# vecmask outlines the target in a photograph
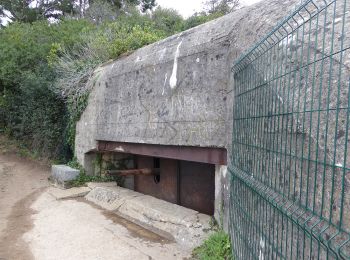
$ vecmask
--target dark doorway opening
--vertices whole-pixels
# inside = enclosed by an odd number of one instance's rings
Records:
[[[201,213],[212,215],[214,214],[215,186],[215,165],[213,164],[195,162],[162,158],[158,158],[145,156],[135,156],[137,168],[160,168],[160,173],[153,176],[135,176],[134,182],[136,191],[146,194],[189,208],[193,209]]]

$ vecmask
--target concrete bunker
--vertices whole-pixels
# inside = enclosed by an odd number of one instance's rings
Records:
[[[349,36],[341,34],[341,26],[349,23],[346,5],[336,5],[336,0],[324,9],[310,6],[310,10],[324,10],[324,24],[311,22],[301,16],[303,25],[294,30],[302,30],[301,39],[286,30],[286,34],[276,43],[274,38],[267,45],[273,53],[268,59],[259,58],[256,67],[243,62],[245,78],[231,72],[233,63],[247,47],[252,45],[269,31],[299,0],[269,0],[247,8],[140,49],[128,56],[104,65],[96,71],[88,106],[77,125],[76,146],[76,156],[89,173],[93,175],[92,162],[97,153],[109,154],[131,158],[130,169],[152,173],[148,176],[136,176],[125,183],[129,188],[153,196],[129,194],[130,190],[117,191],[115,197],[125,192],[130,203],[120,210],[119,200],[114,207],[127,216],[136,215],[146,223],[156,226],[163,222],[172,226],[172,236],[185,245],[206,232],[209,216],[205,215],[200,225],[192,225],[200,214],[192,210],[190,220],[186,224],[180,223],[184,218],[182,213],[173,218],[175,208],[182,212],[188,210],[173,204],[182,205],[210,215],[214,212],[215,219],[228,231],[228,219],[235,230],[231,235],[240,255],[261,256],[274,254],[281,240],[291,241],[289,249],[299,251],[299,240],[303,234],[303,249],[312,247],[314,240],[306,241],[305,234],[311,230],[310,235],[316,230],[320,234],[313,236],[321,249],[324,240],[328,244],[323,252],[329,253],[331,241],[339,234],[348,236],[349,214],[343,214],[341,209],[349,206],[348,197],[344,196],[349,186],[344,174],[349,172],[343,161],[349,161],[346,151],[347,137],[344,130],[348,120],[347,107],[338,113],[340,103],[347,104],[348,92],[349,59],[341,59],[350,49],[341,47],[342,42],[349,43]],[[315,114],[312,98],[319,95],[318,119],[313,118]],[[200,235],[196,230],[187,234],[185,241],[182,233],[187,227],[200,226]],[[292,71],[300,76],[275,76],[276,71]],[[292,230],[288,235],[283,220],[286,216],[291,219]],[[340,72],[337,81],[330,72],[322,73],[328,67]],[[320,232],[314,228],[311,218],[327,228]],[[148,210],[159,206],[167,209],[159,220],[159,211]],[[236,172],[227,173],[226,165],[237,166]],[[293,188],[286,198],[284,193],[287,185]],[[243,86],[243,93],[249,93],[239,98],[239,85]],[[336,227],[342,220],[344,229],[339,233]],[[282,176],[286,173],[294,176],[293,182]],[[93,201],[103,197],[95,193],[91,195]],[[336,10],[343,10],[343,18],[336,16]],[[334,18],[332,22],[326,23],[326,15]],[[314,57],[315,63],[309,63],[309,57]],[[313,89],[314,85],[330,87]],[[343,168],[343,181],[340,185],[341,172]],[[335,226],[326,232],[330,223]],[[305,48],[309,55],[301,55]],[[281,148],[277,151],[275,139]],[[252,74],[255,82],[249,83]],[[232,145],[235,141],[237,146],[232,150]],[[323,215],[330,215],[329,219],[324,219]],[[311,40],[322,37],[323,41]],[[305,1],[314,6],[314,1]],[[343,187],[334,192],[334,187]],[[305,104],[299,107],[299,100]],[[263,207],[266,214],[260,214]],[[213,189],[213,169],[215,185]],[[139,200],[129,199],[138,196]],[[301,22],[292,18],[296,24]],[[252,49],[262,52],[258,47]],[[315,176],[308,175],[311,170]],[[212,202],[214,189],[214,207]],[[305,160],[305,153],[310,157]]]
[[[97,69],[94,76],[90,81],[91,91],[87,107],[77,124],[75,152],[77,158],[90,175],[95,173],[93,163],[97,153],[106,156],[130,158],[128,169],[159,169],[159,175],[156,171],[148,176],[137,176],[126,178],[126,187],[157,198],[211,215],[227,229],[229,214],[230,181],[226,166],[233,160],[227,155],[231,153],[233,119],[232,115],[233,103],[233,82],[231,70],[233,61],[237,59],[247,47],[252,45],[269,31],[284,14],[292,9],[298,0],[269,0],[239,10],[221,18],[191,29],[140,49],[129,55],[104,65]]]

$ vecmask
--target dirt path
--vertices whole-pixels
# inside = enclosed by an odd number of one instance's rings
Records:
[[[157,259],[186,259],[191,253],[183,250],[180,246],[113,214],[86,202],[84,198],[73,200],[57,200],[47,192],[49,169],[29,160],[20,158],[14,155],[4,155],[0,153],[0,260],[50,260],[109,259],[123,260],[132,259],[144,260]]]
[[[22,235],[32,228],[32,222],[30,216],[34,213],[30,206],[48,185],[47,178],[49,173],[49,169],[27,159],[21,158],[15,155],[6,155],[0,154],[0,259],[33,259],[32,255],[27,245],[22,239]]]

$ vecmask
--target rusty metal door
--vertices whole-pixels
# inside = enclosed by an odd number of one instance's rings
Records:
[[[193,209],[201,213],[212,215],[214,214],[215,186],[215,166],[211,164],[176,160],[143,156],[137,156],[137,168],[154,168],[158,159],[159,163],[160,172],[159,179],[157,180],[152,176],[135,176],[135,191],[150,195],[163,200],[189,208]]]
[[[215,186],[215,166],[211,164],[200,163],[185,161],[179,161],[180,179],[180,205],[193,209],[205,214],[212,215],[214,214]]]
[[[137,160],[136,160],[138,168],[155,168],[155,160],[159,160],[160,173],[158,181],[154,176],[135,176],[135,191],[145,194],[150,195],[163,200],[173,203],[178,204],[178,181],[177,160],[150,157],[146,156],[137,156]]]

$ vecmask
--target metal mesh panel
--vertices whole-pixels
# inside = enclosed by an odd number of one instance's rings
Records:
[[[236,62],[233,67],[234,77],[234,126],[232,142],[231,185],[230,227],[234,255],[239,259],[350,259],[350,153],[349,149],[350,77],[350,4],[345,0],[304,1],[270,33]]]

